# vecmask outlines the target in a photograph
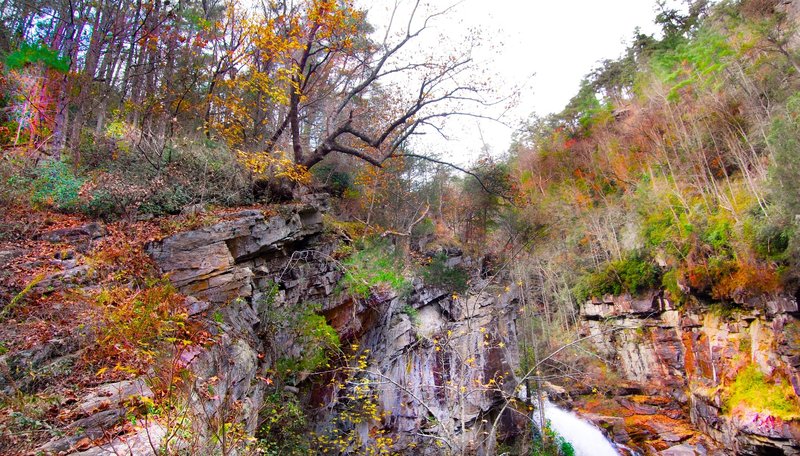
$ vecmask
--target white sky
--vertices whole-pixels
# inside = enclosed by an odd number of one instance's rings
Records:
[[[463,0],[454,11],[437,20],[434,28],[422,36],[419,45],[431,48],[442,47],[442,43],[460,43],[469,29],[479,29],[483,37],[483,50],[475,54],[482,67],[495,74],[495,85],[503,89],[526,84],[516,108],[508,112],[503,121],[515,127],[532,113],[542,115],[560,111],[576,93],[582,77],[591,71],[599,60],[619,57],[637,25],[646,33],[655,33],[657,28],[652,21],[656,14],[655,0],[529,0]],[[514,129],[490,121],[462,118],[457,121],[450,121],[447,126],[449,141],[438,140],[429,135],[414,143],[415,151],[427,153],[439,153],[447,159],[464,164],[475,158],[483,145],[481,136],[494,154],[506,152]],[[368,10],[368,20],[379,29],[388,21],[387,10],[396,3],[392,0],[364,0]],[[428,8],[441,8],[448,4],[447,0],[431,0]]]

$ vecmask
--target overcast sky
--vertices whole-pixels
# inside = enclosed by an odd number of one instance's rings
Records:
[[[493,79],[499,87],[506,88],[526,84],[516,108],[507,114],[505,121],[514,126],[532,113],[542,115],[560,111],[577,91],[580,81],[601,59],[619,57],[637,26],[645,33],[654,33],[655,0],[529,0],[463,0],[455,10],[435,23],[435,28],[421,37],[420,45],[439,48],[443,42],[460,43],[469,29],[480,29],[484,46],[476,56],[483,66],[496,75]],[[462,119],[447,126],[451,140],[446,142],[429,138],[413,145],[418,151],[428,153],[436,152],[459,163],[466,163],[478,155],[482,146],[481,136],[495,154],[508,150],[513,129],[488,121]],[[388,20],[388,11],[394,0],[365,0],[361,3],[368,9],[368,20],[380,29]],[[447,0],[428,1],[431,8],[442,8]]]

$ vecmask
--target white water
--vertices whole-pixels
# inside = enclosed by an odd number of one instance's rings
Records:
[[[573,413],[560,409],[548,401],[545,401],[544,406],[545,418],[550,421],[550,427],[573,446],[576,456],[619,456],[619,454],[598,428],[583,420]],[[535,420],[538,424],[539,414],[534,412]]]

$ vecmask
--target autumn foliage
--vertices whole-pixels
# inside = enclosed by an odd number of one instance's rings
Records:
[[[540,249],[565,281],[580,284],[575,290],[580,300],[594,294],[638,291],[612,275],[609,283],[594,280],[633,254],[645,254],[664,282],[650,281],[650,288],[665,288],[678,302],[692,294],[703,299],[742,303],[763,294],[796,287],[790,252],[795,251],[794,231],[784,192],[776,192],[777,176],[788,174],[794,162],[781,153],[793,124],[784,120],[784,106],[792,106],[790,96],[800,85],[795,69],[796,56],[780,51],[788,33],[784,14],[777,12],[753,20],[754,1],[691,12],[699,16],[671,23],[680,13],[660,16],[665,35],[661,41],[637,35],[627,54],[617,61],[607,61],[587,77],[578,95],[562,113],[529,123],[516,147],[515,172],[532,206],[524,210],[530,223],[544,227],[544,236],[551,241],[566,240],[561,248]]]

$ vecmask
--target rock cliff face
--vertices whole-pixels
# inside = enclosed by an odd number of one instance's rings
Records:
[[[192,403],[198,452],[219,444],[212,438],[213,423],[228,422],[240,423],[248,434],[254,434],[269,382],[264,381],[280,357],[292,354],[294,340],[289,335],[276,333],[267,316],[276,309],[290,310],[304,303],[315,302],[345,346],[354,348],[353,361],[343,369],[354,373],[342,384],[316,380],[299,373],[295,387],[290,387],[314,413],[318,433],[341,427],[360,436],[358,444],[371,445],[381,436],[390,436],[392,451],[411,454],[441,454],[444,446],[454,450],[466,449],[469,454],[489,454],[493,451],[484,438],[494,423],[500,424],[500,439],[525,429],[507,414],[498,418],[498,411],[515,385],[512,368],[517,359],[514,305],[517,289],[490,285],[487,280],[472,287],[482,291],[462,297],[415,282],[411,291],[401,296],[390,290],[374,290],[368,299],[354,299],[337,287],[343,273],[340,264],[330,256],[340,239],[324,232],[321,213],[315,206],[302,204],[283,208],[280,214],[266,215],[258,211],[243,211],[214,226],[175,235],[152,244],[148,251],[178,289],[190,296],[190,314],[213,316],[216,343],[209,348],[191,350],[183,355],[196,377]],[[346,423],[338,418],[354,388],[367,384],[378,408],[377,419]],[[452,253],[448,262],[472,267],[468,260]],[[214,395],[202,394],[204,385],[213,382]]]
[[[583,332],[592,338],[602,355],[614,363],[625,379],[632,381],[647,394],[666,396],[686,408],[693,425],[716,441],[722,448],[720,452],[752,455],[775,454],[800,454],[800,424],[797,420],[784,421],[767,413],[728,403],[727,397],[738,376],[750,366],[772,381],[791,383],[795,395],[800,395],[800,325],[797,301],[781,296],[767,297],[748,303],[737,310],[724,313],[708,308],[676,309],[658,293],[636,300],[629,296],[611,297],[587,302],[582,308]],[[692,449],[687,447],[688,454],[694,454]]]

